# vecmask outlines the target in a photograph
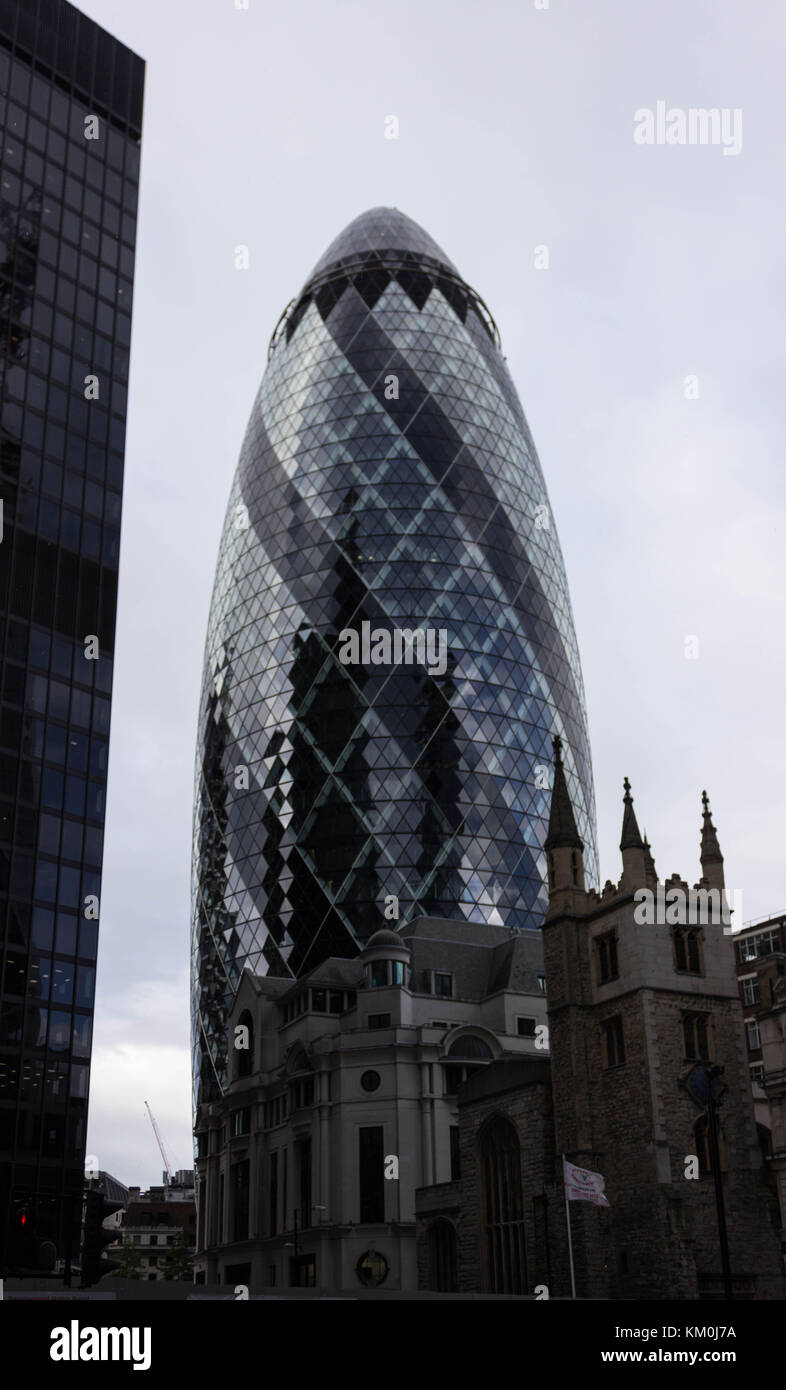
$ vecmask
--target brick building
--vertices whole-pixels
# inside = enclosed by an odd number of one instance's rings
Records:
[[[701,847],[702,878],[692,889],[675,874],[660,886],[649,845],[640,836],[627,781],[621,842],[622,876],[599,894],[584,887],[583,857],[562,766],[559,740],[555,740],[555,774],[547,849],[550,901],[543,932],[551,1064],[496,1065],[459,1091],[460,1179],[417,1193],[420,1274],[424,1287],[530,1294],[545,1284],[553,1297],[569,1295],[559,1154],[604,1176],[610,1207],[571,1202],[577,1292],[580,1297],[683,1299],[718,1296],[723,1292],[705,1103],[701,1100],[706,1068],[722,1066],[721,1167],[735,1295],[779,1299],[786,1294],[773,1172],[763,1157],[756,1128],[733,944],[719,921],[694,919],[694,907],[724,901],[723,860],[705,796]],[[771,1027],[782,1035],[785,1011],[780,993]],[[660,910],[665,897],[683,902],[685,913]]]
[[[768,1003],[761,1006],[758,1012],[763,1068],[763,1087],[765,1095],[769,1128],[769,1164],[776,1180],[780,1207],[781,1231],[781,1248],[786,1251],[786,977],[780,975],[774,980],[771,993],[767,991]]]
[[[137,1187],[128,1188],[128,1204],[119,1221],[119,1242],[107,1248],[108,1259],[116,1258],[120,1246],[134,1249],[143,1280],[157,1281],[164,1278],[168,1259],[181,1242],[190,1256],[194,1253],[196,1234],[196,1212],[193,1171],[179,1169],[173,1179],[144,1193]]]
[[[759,1008],[771,1006],[774,983],[786,973],[786,913],[749,923],[734,936],[740,996],[743,1006],[751,1081],[760,1086],[763,1082],[764,1070],[758,1016]]]
[[[786,913],[761,918],[748,924],[733,937],[738,983],[743,1012],[748,1061],[756,1121],[762,1148],[774,1172],[781,1167],[784,1153],[782,1080],[786,1066],[786,1037],[777,1024],[786,974]],[[786,1187],[780,1177],[779,1192],[781,1224],[786,1244]]]

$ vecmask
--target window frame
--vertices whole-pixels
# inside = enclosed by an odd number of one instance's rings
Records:
[[[387,988],[390,984],[391,971],[390,968],[391,962],[387,959],[381,959],[370,962],[369,967],[369,988]],[[374,978],[379,973],[383,973],[383,978]]]
[[[250,1136],[251,1128],[251,1106],[244,1106],[237,1109],[232,1112],[232,1138],[238,1138]]]
[[[714,1034],[711,1011],[687,1010],[681,1014],[681,1027],[684,1057],[686,1062],[696,1062],[712,1063],[714,1059]],[[702,1030],[706,1051],[701,1051],[701,1036]],[[688,1032],[690,1028],[690,1048],[688,1044]]]
[[[438,998],[451,999],[455,998],[455,977],[454,972],[439,971],[431,970],[431,996]],[[449,981],[449,992],[445,992],[437,989],[437,979]]]
[[[743,1002],[746,1007],[752,1007],[761,1003],[761,996],[760,981],[758,975],[745,977],[741,982],[742,986]]]
[[[618,935],[616,927],[597,935],[594,939],[598,979],[598,985],[601,986],[619,979]]]
[[[358,1166],[357,1173],[357,1205],[359,1224],[384,1224],[386,1213],[386,1198],[384,1173],[385,1135],[384,1125],[361,1125],[357,1127],[356,1149]]]
[[[615,1069],[626,1065],[625,1033],[623,1018],[621,1012],[605,1018],[601,1023],[604,1070]]]
[[[695,927],[687,926],[678,926],[672,929],[672,938],[674,958],[674,968],[677,973],[704,976],[703,948],[703,933]],[[695,951],[695,964],[691,963]]]

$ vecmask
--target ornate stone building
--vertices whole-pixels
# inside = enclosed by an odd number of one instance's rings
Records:
[[[723,860],[705,796],[701,849],[702,878],[692,889],[676,875],[660,885],[649,846],[640,834],[626,780],[621,846],[622,876],[599,893],[585,890],[582,852],[556,738],[555,771],[547,849],[550,897],[543,933],[551,1062],[499,1063],[468,1082],[459,1095],[461,1179],[417,1193],[421,1286],[525,1294],[570,1295],[560,1154],[605,1177],[608,1209],[581,1202],[570,1203],[578,1297],[681,1299],[723,1296],[723,1285],[706,1103],[707,1071],[720,1094],[720,1161],[734,1294],[738,1297],[786,1297],[775,1191],[758,1141],[732,942],[721,920],[703,922],[695,906],[724,900]],[[772,1035],[783,1027],[783,1003],[771,1010]],[[453,1268],[444,1252],[456,1252]]]
[[[537,1297],[571,1295],[561,1157],[604,1175],[609,1207],[570,1203],[577,1296],[607,1299],[713,1299],[724,1295],[706,1089],[718,1099],[720,1168],[734,1297],[770,1299],[785,1297],[776,1185],[785,1173],[784,1076],[773,1061],[767,1070],[778,1127],[775,1159],[765,1155],[757,1133],[732,939],[712,910],[725,902],[723,860],[705,796],[698,883],[658,878],[650,848],[640,835],[627,780],[621,837],[622,875],[599,893],[584,886],[583,856],[557,741],[546,855],[551,898],[541,935],[426,917],[373,935],[357,960],[330,958],[296,982],[245,973],[229,1021],[230,1080],[225,1097],[199,1108],[197,1281],[276,1287],[296,1285],[346,1289],[362,1285]],[[786,1005],[779,984],[762,1019],[763,1046],[775,1056],[782,1043]]]
[[[374,933],[358,959],[329,958],[296,982],[245,972],[229,1020],[230,1079],[225,1097],[198,1109],[198,1189],[197,1282],[352,1289],[383,1284],[386,1289],[417,1289],[415,1189],[454,1178],[459,1172],[456,1094],[468,1077],[504,1058],[537,1059],[547,1023],[540,934],[512,932],[502,927],[422,917],[396,931],[387,928]]]

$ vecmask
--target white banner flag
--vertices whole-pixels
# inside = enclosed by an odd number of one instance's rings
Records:
[[[605,1179],[599,1174],[579,1167],[569,1162],[563,1158],[563,1170],[566,1200],[588,1200],[600,1206],[610,1206],[609,1202],[604,1195]]]

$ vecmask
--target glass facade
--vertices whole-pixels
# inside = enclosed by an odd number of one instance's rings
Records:
[[[144,63],[70,6],[55,0],[0,3],[0,491],[3,524],[0,557],[0,919],[2,946],[0,1028],[0,1241],[5,1242],[18,1200],[36,1198],[38,1232],[58,1239],[62,1255],[71,1202],[62,1200],[81,1191],[84,1166],[110,714]]]
[[[194,834],[192,970],[196,1101],[208,1099],[222,1085],[226,1068],[225,1010],[245,963],[258,972],[297,977],[330,955],[351,956],[397,909],[402,918],[425,913],[537,930],[546,907],[545,857],[552,733],[565,739],[566,772],[591,883],[596,877],[593,783],[580,668],[564,566],[537,455],[488,310],[426,233],[396,209],[376,209],[357,218],[332,244],[274,330],[267,367],[246,434],[226,513],[208,629],[198,742]]]

